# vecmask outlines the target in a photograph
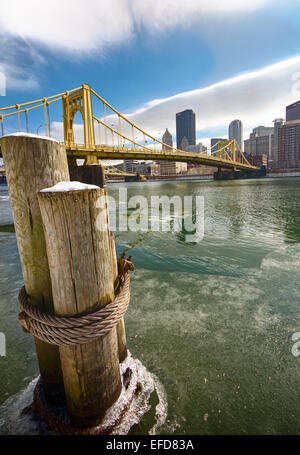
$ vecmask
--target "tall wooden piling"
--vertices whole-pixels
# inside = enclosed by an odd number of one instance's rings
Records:
[[[43,188],[52,186],[60,181],[69,181],[69,173],[65,147],[58,142],[37,137],[23,136],[8,136],[0,139],[0,144],[5,166],[10,199],[25,287],[31,304],[36,305],[48,312],[53,312],[52,290],[42,221],[37,196],[38,191]],[[37,355],[41,376],[46,394],[50,399],[63,389],[61,366],[58,348],[36,339],[35,340]]]
[[[117,268],[112,249],[111,233],[107,224],[108,218],[107,195],[105,188],[76,191],[56,192],[43,192],[38,195],[43,220],[52,285],[55,313],[60,316],[70,316],[93,312],[113,300],[115,296],[114,289]],[[72,423],[79,426],[89,426],[99,423],[106,411],[117,399],[121,391],[121,380],[119,367],[118,340],[116,326],[109,333],[87,344],[59,347],[64,380],[67,405]],[[97,199],[105,197],[105,202],[101,209],[97,209]],[[105,229],[99,229],[99,217],[106,225]]]
[[[93,165],[75,166],[68,158],[69,165],[70,179],[76,181],[84,183],[97,185],[103,188],[106,186],[106,183],[104,167],[103,165]],[[126,331],[125,328],[124,318],[122,318],[117,326],[118,341],[119,351],[119,361],[122,362],[126,359],[127,355]],[[117,276],[117,260],[116,255],[115,242],[113,233],[111,233],[111,240],[112,262],[115,266],[114,275]],[[118,285],[117,281],[115,284]]]

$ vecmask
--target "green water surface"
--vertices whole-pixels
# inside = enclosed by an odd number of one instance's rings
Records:
[[[131,301],[125,320],[129,347],[133,355],[141,360],[150,371],[156,374],[166,390],[168,405],[168,419],[160,430],[161,434],[300,434],[299,406],[300,402],[300,357],[295,357],[291,351],[293,344],[292,335],[300,329],[300,178],[215,182],[169,182],[109,184],[109,194],[117,199],[120,187],[127,188],[129,198],[137,194],[145,196],[149,202],[153,195],[204,196],[205,216],[204,240],[195,244],[186,244],[182,232],[116,233],[118,255],[126,249],[132,254],[136,270],[132,275],[131,290]],[[38,374],[33,339],[21,331],[17,321],[18,310],[17,293],[23,282],[7,192],[3,186],[0,196],[0,331],[5,334],[7,342],[7,357],[0,357],[0,404],[26,386]]]

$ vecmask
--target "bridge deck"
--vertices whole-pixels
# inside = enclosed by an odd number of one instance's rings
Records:
[[[103,145],[90,148],[78,145],[73,145],[69,147],[67,145],[67,154],[75,158],[82,159],[88,155],[95,156],[100,159],[117,160],[115,159],[126,160],[143,160],[166,161],[170,161],[187,162],[214,167],[233,169],[234,167],[238,170],[259,170],[260,168],[243,163],[225,160],[203,154],[186,152],[180,151],[181,152],[160,151],[145,149],[119,148],[115,148]]]
[[[209,156],[204,154],[184,152],[183,151],[177,152],[164,151],[144,149],[120,148],[115,148],[108,146],[96,146],[91,148],[81,145],[73,145],[66,148],[68,156],[79,159],[85,159],[88,155],[97,157],[98,159],[113,160],[144,160],[188,162],[213,167],[218,167],[226,169],[247,170],[259,170],[259,168],[254,166],[243,163],[225,160],[214,156]],[[1,149],[0,145],[0,157],[2,157]]]

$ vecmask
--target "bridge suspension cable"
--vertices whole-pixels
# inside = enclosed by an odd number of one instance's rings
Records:
[[[5,121],[14,116],[17,120],[17,129],[21,133],[21,114],[25,115],[25,129],[29,134],[29,117],[32,111],[39,108],[43,108],[45,131],[45,135],[51,137],[50,105],[62,100],[63,114],[64,140],[68,154],[74,158],[87,158],[88,163],[96,163],[98,159],[146,159],[193,162],[220,168],[226,168],[256,170],[255,166],[251,166],[235,140],[221,140],[203,153],[198,153],[183,151],[163,142],[134,123],[110,104],[88,85],[84,84],[80,87],[54,95],[28,102],[0,108],[1,136],[5,133]],[[74,116],[79,110],[83,118],[83,144],[76,143],[74,139]],[[102,119],[93,113],[92,96],[102,103]],[[95,128],[98,135],[98,142],[96,145],[95,134]]]
[[[103,121],[94,116],[94,120],[100,124],[106,129],[108,129],[114,134],[116,134],[123,139],[123,148],[124,146],[124,141],[135,145],[145,151],[154,152],[151,148],[145,146],[146,141],[146,137],[153,141],[155,151],[156,144],[160,144],[163,150],[169,150],[175,153],[179,152],[188,153],[169,145],[154,137],[132,122],[126,117],[118,111],[96,92],[92,89],[90,89],[91,93],[99,100],[103,103],[103,107],[105,106],[117,115],[119,124],[121,126],[121,119],[131,126],[132,132],[132,139],[122,133],[119,125],[119,131],[117,131],[107,124],[107,117],[105,116]],[[227,141],[219,141],[219,142],[210,148],[206,150],[206,152],[198,155],[210,156],[214,158],[214,154],[220,159],[231,161],[235,161],[234,156],[239,159],[236,162],[251,166],[235,140]],[[136,141],[135,139],[134,128],[141,133],[144,140],[144,145]],[[214,150],[216,146],[218,146],[218,150]],[[106,114],[106,110],[104,107],[104,111]]]

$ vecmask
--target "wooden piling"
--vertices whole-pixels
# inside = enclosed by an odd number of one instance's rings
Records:
[[[5,166],[10,199],[25,287],[31,304],[36,305],[48,312],[53,312],[52,290],[42,221],[37,196],[38,191],[43,188],[52,186],[61,180],[65,181],[69,180],[69,173],[65,146],[55,141],[36,137],[22,136],[6,136],[0,140],[0,144]],[[46,395],[50,400],[57,396],[63,389],[61,366],[58,348],[36,339],[35,340],[37,355],[41,375]]]
[[[92,165],[74,166],[69,164],[69,169],[70,177],[71,181],[78,181],[84,183],[93,184],[98,186],[102,188],[105,187],[105,176],[104,167],[101,165]]]
[[[113,254],[111,236],[108,223],[107,191],[103,188],[78,191],[54,192],[41,192],[38,197],[43,220],[52,285],[55,313],[60,316],[69,316],[92,312],[115,299],[114,286],[116,279],[116,262]],[[115,326],[108,334],[88,344],[60,347],[60,352],[68,411],[73,424],[79,426],[89,426],[98,424],[104,416],[105,412],[119,397],[121,390],[121,380],[119,366],[117,330]],[[97,209],[97,199],[103,197],[106,201],[102,209]],[[99,217],[106,225],[105,229],[99,229]]]
[[[127,349],[126,334],[124,318],[123,317],[117,325],[118,344],[119,354],[119,361],[122,362],[126,359],[128,353]]]
[[[97,185],[101,188],[105,188],[106,184],[104,166],[102,165],[89,165],[77,166],[71,165],[69,160],[69,165],[70,179],[76,181],[84,183]],[[119,351],[119,361],[122,362],[126,359],[127,355],[126,333],[124,319],[123,317],[117,326],[118,341]],[[115,242],[113,233],[111,233],[111,239],[112,263],[115,265],[114,276],[117,276],[117,260],[116,255]],[[118,285],[117,281],[114,285]]]
[[[117,325],[118,346],[119,356],[119,361],[122,362],[126,359],[128,353],[127,349],[126,332],[124,318],[122,318]],[[118,275],[117,259],[116,254],[115,242],[113,233],[111,233],[110,240],[111,243],[112,261],[114,268],[113,274],[117,277]],[[118,278],[115,282],[115,287],[119,285],[119,283]]]

